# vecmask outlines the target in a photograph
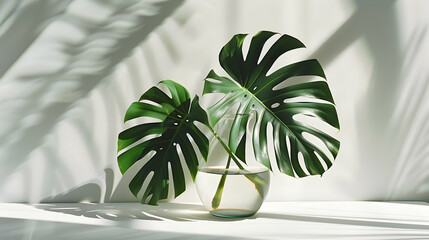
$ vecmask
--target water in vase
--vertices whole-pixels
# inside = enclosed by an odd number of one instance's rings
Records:
[[[195,182],[200,198],[204,205],[213,215],[223,217],[241,217],[250,216],[256,213],[260,207],[268,191],[270,178],[269,170],[265,168],[251,167],[241,170],[238,168],[233,168],[225,169],[225,167],[202,167],[199,171]]]

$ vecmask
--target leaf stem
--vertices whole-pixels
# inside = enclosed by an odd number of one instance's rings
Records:
[[[244,168],[240,162],[240,161],[235,155],[223,141],[219,136],[214,130],[211,126],[207,125],[209,129],[219,142],[222,146],[227,152],[229,154],[229,158],[228,160],[229,162],[231,158],[237,166],[238,166],[240,170],[243,170]]]
[[[226,167],[225,172],[222,176],[219,183],[215,194],[212,201],[212,207],[213,209],[217,209],[219,207],[223,191],[226,179],[228,173],[231,160],[231,157],[229,157],[227,163]]]
[[[226,171],[225,172],[222,176],[218,185],[218,187],[212,201],[212,208],[215,209],[219,207],[226,179],[231,160],[232,159],[236,165],[237,165],[240,170],[244,170],[244,168],[240,161],[235,155],[223,141],[210,125],[206,125],[209,129],[229,155],[226,167]],[[253,174],[245,174],[245,177],[249,179],[255,186],[255,188],[258,192],[262,199],[264,196],[263,186],[266,185],[266,180],[257,175]]]

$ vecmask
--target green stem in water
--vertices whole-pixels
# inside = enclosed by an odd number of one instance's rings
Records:
[[[218,135],[211,126],[208,126],[209,129],[229,155],[228,162],[227,160],[226,170],[224,174],[222,176],[218,185],[218,187],[212,201],[212,208],[215,209],[219,207],[225,183],[228,170],[231,160],[232,159],[237,166],[238,166],[240,170],[244,170],[244,168],[240,162],[240,161]],[[264,195],[263,187],[266,183],[266,180],[258,175],[254,174],[246,174],[245,177],[249,179],[255,186],[255,188],[258,192],[263,199]]]
[[[229,166],[231,161],[231,157],[229,157],[227,163],[226,167],[225,172],[222,176],[219,183],[215,194],[212,201],[212,207],[213,209],[217,209],[219,207],[223,191],[226,179],[227,173],[228,175]]]

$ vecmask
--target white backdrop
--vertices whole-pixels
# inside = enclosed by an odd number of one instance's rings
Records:
[[[163,79],[173,79],[185,85],[193,95],[201,92],[203,79],[211,68],[219,69],[217,55],[222,46],[236,33],[254,34],[261,30],[270,30],[295,36],[306,44],[307,48],[293,53],[292,59],[317,58],[324,68],[337,106],[341,127],[337,136],[341,142],[341,149],[335,164],[324,176],[293,179],[274,170],[268,201],[289,200],[429,200],[429,99],[428,51],[429,1],[313,0],[205,0],[154,0],[7,0],[0,3],[0,202],[60,202],[91,201],[95,202],[136,201],[127,188],[127,177],[122,178],[116,163],[116,148],[117,134],[125,128],[122,121],[126,108],[151,86]],[[185,201],[199,200],[192,184],[178,200]]]

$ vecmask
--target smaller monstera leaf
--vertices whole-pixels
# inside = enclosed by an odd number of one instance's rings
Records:
[[[141,117],[149,117],[157,120],[132,127],[120,133],[118,137],[118,152],[122,152],[118,157],[118,165],[123,174],[134,164],[150,153],[154,153],[133,178],[129,185],[131,192],[137,197],[146,178],[153,172],[153,176],[143,194],[141,202],[156,205],[158,200],[167,199],[170,180],[169,175],[169,164],[171,168],[175,198],[185,191],[186,186],[183,168],[187,167],[194,181],[199,165],[198,158],[190,138],[194,141],[202,157],[206,160],[209,148],[209,141],[201,131],[195,125],[196,121],[208,125],[207,113],[200,107],[197,96],[191,101],[188,91],[181,85],[171,80],[167,80],[159,82],[167,87],[171,97],[156,86],[151,88],[140,97],[139,102],[133,102],[125,114],[125,121]],[[185,160],[187,166],[182,166],[179,156],[178,145]]]
[[[246,58],[244,57],[242,47],[246,34],[237,34],[223,47],[219,55],[219,61],[223,69],[228,73],[227,77],[220,76],[211,70],[206,79],[203,94],[220,93],[224,96],[215,104],[208,109],[209,116],[212,124],[216,124],[225,114],[238,105],[233,124],[230,132],[229,147],[237,156],[245,156],[246,127],[251,122],[249,117],[252,113],[256,119],[253,125],[252,140],[255,158],[271,170],[271,165],[268,152],[268,125],[272,125],[273,131],[272,136],[276,162],[280,171],[294,177],[304,177],[310,175],[321,175],[332,166],[332,160],[324,151],[306,138],[304,134],[308,134],[320,140],[326,147],[334,160],[339,152],[340,142],[320,129],[301,120],[294,116],[302,115],[320,120],[339,130],[339,123],[335,105],[322,68],[317,60],[313,59],[296,62],[282,67],[270,73],[269,72],[276,60],[285,53],[291,50],[306,47],[297,39],[288,35],[281,35],[263,56],[262,51],[268,39],[278,34],[273,32],[261,31],[252,37]],[[320,77],[315,81],[287,85],[282,87],[282,83],[289,83],[291,77],[314,76]],[[301,153],[304,161],[301,165],[298,158]]]

